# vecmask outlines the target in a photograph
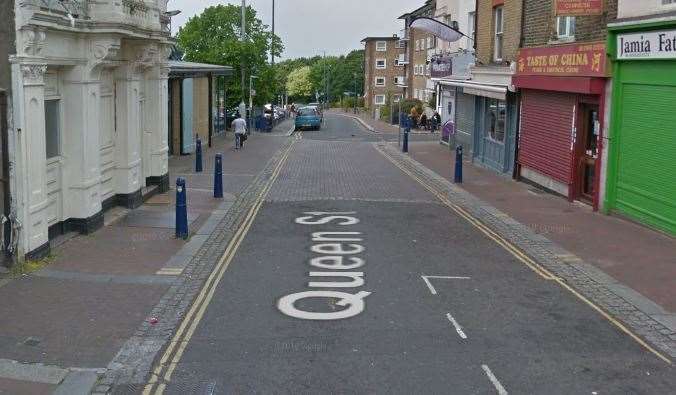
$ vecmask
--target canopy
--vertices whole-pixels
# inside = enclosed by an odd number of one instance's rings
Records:
[[[411,21],[410,27],[422,30],[435,35],[437,37],[447,42],[455,42],[459,40],[463,37],[469,37],[456,29],[434,19],[426,17],[421,17]]]

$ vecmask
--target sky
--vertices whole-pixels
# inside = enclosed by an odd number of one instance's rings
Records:
[[[388,36],[399,33],[404,23],[396,18],[422,5],[425,0],[276,0],[276,34],[282,38],[285,48],[282,59],[322,55],[325,50],[327,55],[341,55],[363,47],[360,41],[367,36]],[[242,0],[221,1],[213,0],[169,0],[168,10],[182,10],[182,13],[172,19],[174,34],[190,17],[200,14],[204,8],[214,5],[228,3],[240,5]],[[247,5],[253,6],[262,22],[271,26],[272,0],[247,0]]]

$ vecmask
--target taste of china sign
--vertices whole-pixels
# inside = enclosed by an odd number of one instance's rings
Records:
[[[556,14],[558,16],[574,16],[597,15],[601,15],[604,10],[604,0],[555,0]]]
[[[576,44],[556,46],[531,48],[520,49],[517,64],[517,75],[531,75],[562,76],[607,77],[607,59],[605,42],[594,43]]]

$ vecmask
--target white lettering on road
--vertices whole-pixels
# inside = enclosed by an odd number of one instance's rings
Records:
[[[346,277],[351,281],[309,281],[308,288],[337,288],[341,289],[362,287],[365,283],[364,272],[352,272],[346,270],[353,270],[364,266],[365,262],[362,258],[354,256],[365,251],[364,246],[355,243],[363,241],[361,232],[340,232],[324,231],[311,233],[312,243],[321,243],[312,245],[311,251],[321,255],[311,259],[309,264],[315,268],[331,270],[326,272],[311,271],[308,276],[314,279],[321,278],[330,278],[335,280]],[[341,291],[320,290],[295,293],[282,297],[277,304],[278,309],[284,314],[291,317],[307,320],[339,320],[353,317],[363,312],[365,305],[364,299],[372,293],[363,290],[355,294]],[[360,220],[354,216],[356,212],[306,212],[295,220],[297,224],[314,226],[319,225],[349,226],[358,224]],[[302,310],[297,304],[299,300],[320,298],[334,300],[336,305],[345,309],[327,312]],[[327,307],[331,303],[325,303]]]
[[[442,279],[463,280],[468,280],[472,278],[468,277],[446,276],[431,276],[421,275],[422,280],[423,279],[431,293],[434,295],[437,295],[437,291],[435,287],[431,283],[430,279]]]

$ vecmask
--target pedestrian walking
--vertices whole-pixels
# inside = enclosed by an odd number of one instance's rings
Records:
[[[440,127],[441,123],[441,117],[437,110],[436,112],[435,110],[433,117],[432,118],[433,121],[432,122],[433,126],[432,133],[435,133],[438,127]]]
[[[235,149],[238,150],[244,147],[244,142],[247,137],[247,125],[245,120],[244,120],[239,112],[237,112],[235,118],[235,119],[232,123],[232,127],[234,131],[235,135]]]

